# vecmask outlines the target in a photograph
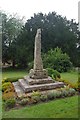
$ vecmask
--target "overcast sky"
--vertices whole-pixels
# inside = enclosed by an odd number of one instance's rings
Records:
[[[77,23],[78,21],[78,1],[80,1],[80,0],[0,0],[0,9],[6,11],[6,12],[11,14],[15,13],[19,13],[17,14],[22,17],[23,16],[27,17],[25,18],[28,19],[32,16],[35,14],[33,13],[37,13],[41,12],[44,13],[48,13],[54,11],[58,13],[56,14],[59,14],[63,16],[64,16],[68,17],[66,18],[70,20],[71,19],[75,19]]]

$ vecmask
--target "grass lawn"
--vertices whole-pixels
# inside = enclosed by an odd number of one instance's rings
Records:
[[[14,69],[15,70],[10,69],[6,70],[8,69],[4,70],[3,68],[2,77],[3,78],[8,78],[17,77],[21,77],[21,78],[26,75],[28,74],[27,70],[20,70],[16,69],[18,70]],[[64,73],[61,73],[61,77],[63,80],[67,80],[72,83],[76,83],[78,80],[78,73],[76,72],[68,72]]]
[[[0,90],[0,120],[2,117],[2,92]]]
[[[17,110],[14,109],[9,111],[3,111],[3,118],[78,118],[78,96],[75,96],[71,97],[63,99],[59,99],[54,101],[50,101],[46,103],[41,103],[36,105],[30,106],[26,106]]]
[[[3,118],[78,118],[78,96],[72,96],[74,97],[64,98],[66,99],[61,99],[53,101],[51,101],[47,103],[43,103],[32,106],[26,106],[17,110],[13,110],[15,109],[8,111],[4,111],[3,109]],[[27,73],[27,70],[9,70],[11,69],[7,70],[8,69],[4,70],[3,69],[2,76],[4,78],[18,77],[22,77],[26,75],[27,75],[28,71]],[[66,72],[68,73],[61,73],[62,80],[63,79],[67,80],[73,83],[76,83],[78,79],[78,75],[77,72],[68,72],[70,73]]]
[[[71,82],[72,83],[76,83],[78,80],[78,73],[76,72],[67,72],[65,73],[61,73],[61,77],[63,80],[67,80]]]
[[[2,78],[7,78],[18,77],[22,77],[26,75],[28,74],[26,73],[28,73],[26,69],[25,70],[13,69],[3,69],[2,74]]]

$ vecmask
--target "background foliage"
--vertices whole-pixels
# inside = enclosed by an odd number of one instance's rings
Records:
[[[69,55],[70,59],[74,66],[80,66],[79,62],[80,56],[80,33],[78,30],[78,25],[73,19],[71,20],[67,20],[67,18],[60,15],[57,15],[56,12],[52,12],[52,13],[49,12],[48,14],[38,13],[39,14],[34,14],[34,16],[27,20],[25,24],[26,25],[23,25],[23,21],[14,16],[8,16],[4,13],[2,13],[2,38],[3,58],[3,63],[8,62],[9,64],[9,60],[12,64],[14,68],[15,66],[16,65],[22,67],[28,67],[29,62],[32,62],[33,60],[34,46],[34,42],[36,31],[39,28],[41,28],[42,32],[42,53],[48,53],[49,50],[58,47],[64,52],[62,53],[66,53]],[[68,60],[68,57],[65,59]],[[68,56],[66,55],[65,55],[63,56]],[[53,60],[52,61],[53,63]]]
[[[43,56],[43,60],[44,66],[45,68],[49,67],[47,68],[52,68],[60,72],[66,72],[71,69],[72,65],[72,63],[70,61],[70,57],[65,53],[63,53],[61,49],[57,47],[57,49],[56,47],[53,51],[52,49],[47,52],[49,53],[45,53]]]

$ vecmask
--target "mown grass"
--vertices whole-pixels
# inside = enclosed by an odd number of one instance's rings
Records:
[[[61,77],[63,80],[67,80],[72,83],[76,83],[78,80],[78,72],[72,72],[74,71],[71,72],[61,73]]]
[[[17,110],[13,110],[15,109],[8,111],[3,111],[3,118],[78,118],[78,96],[75,96],[71,97],[63,99],[59,99],[54,101],[50,101],[46,103],[43,103],[32,106],[26,106]]]
[[[2,78],[7,78],[18,77],[22,77],[28,74],[27,70],[25,69],[3,69],[2,72]]]
[[[23,77],[23,76],[28,74],[28,71],[25,69],[3,69],[2,74],[2,78],[6,78],[17,77]],[[70,72],[61,73],[61,78],[65,80],[69,80],[70,82],[74,83],[78,81],[78,73],[76,72],[72,72],[74,71]]]
[[[2,92],[0,90],[0,120],[2,117]]]
[[[47,103],[43,103],[32,106],[28,107],[30,106],[26,106],[22,108],[21,108],[18,110],[13,110],[15,109],[8,111],[4,111],[3,109],[3,118],[77,118],[78,116],[78,96],[72,96],[74,97],[64,98],[66,99],[61,99],[53,101],[51,101]],[[6,69],[4,70],[3,68],[2,77],[5,78],[21,77],[23,77],[23,76],[28,74],[27,70],[11,69]],[[74,83],[75,81],[76,83],[78,79],[78,75],[77,72],[72,72],[70,73],[61,73],[62,80],[63,79],[64,79]]]

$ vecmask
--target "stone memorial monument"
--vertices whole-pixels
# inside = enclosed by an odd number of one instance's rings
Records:
[[[35,39],[35,44],[34,57],[34,68],[30,70],[30,75],[29,73],[30,78],[36,79],[37,77],[37,79],[42,78],[47,78],[48,76],[47,70],[45,69],[43,69],[43,65],[41,55],[41,29],[38,29],[37,32]]]
[[[46,69],[43,69],[43,64],[41,56],[41,29],[38,29],[35,37],[35,41],[34,56],[34,64],[33,69],[30,70],[29,76],[24,76],[24,77],[23,79],[19,79],[18,82],[13,82],[13,84],[15,91],[16,92],[18,97],[20,97],[26,94],[26,93],[29,94],[33,91],[35,91],[39,90],[40,92],[48,90],[53,90],[57,88],[64,87],[64,83],[62,82],[58,82],[54,80],[49,76],[48,77],[48,73]]]

